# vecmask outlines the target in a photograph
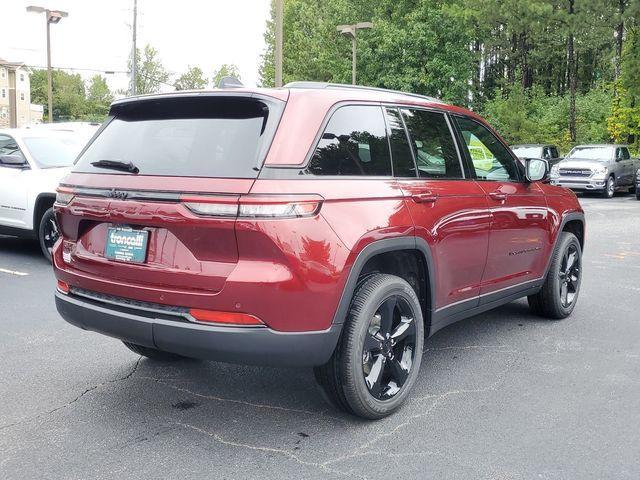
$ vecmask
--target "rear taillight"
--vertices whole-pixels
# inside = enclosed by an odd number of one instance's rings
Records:
[[[248,195],[243,197],[183,196],[182,200],[187,208],[195,214],[204,216],[242,218],[297,218],[314,216],[319,212],[322,202],[322,198],[315,195],[298,196],[294,195],[274,196]]]
[[[281,203],[273,202],[262,202],[247,198],[245,203],[240,203],[239,213],[239,217],[252,218],[295,218],[313,216],[317,214],[320,208],[321,202],[317,200]]]
[[[253,315],[242,313],[205,310],[201,309],[190,309],[189,313],[196,321],[201,322],[227,325],[248,326],[261,326],[265,324],[262,321]]]
[[[55,202],[61,205],[65,205],[69,204],[74,197],[73,191],[68,189],[60,188],[59,188],[56,193],[56,198]]]

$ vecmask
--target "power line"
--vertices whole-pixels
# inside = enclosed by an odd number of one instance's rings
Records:
[[[68,67],[51,67],[58,70],[79,71],[85,71],[101,73],[110,74],[122,73],[123,74],[128,74],[131,72],[124,70],[97,69],[86,68]],[[47,66],[33,65],[25,65],[24,66],[29,68],[38,69],[47,69]]]

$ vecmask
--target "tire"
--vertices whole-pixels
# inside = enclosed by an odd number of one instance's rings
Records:
[[[53,210],[53,208],[48,208],[41,218],[38,229],[38,240],[44,257],[50,262],[52,261],[52,249],[59,236],[58,228]]]
[[[182,360],[188,357],[186,357],[179,355],[149,347],[139,345],[123,341],[123,344],[129,349],[135,353],[155,361],[173,361]]]
[[[564,319],[571,314],[577,302],[580,289],[582,273],[582,253],[580,244],[576,236],[569,232],[561,232],[561,237],[553,254],[547,276],[541,290],[536,294],[528,297],[528,302],[531,310],[534,314],[551,319]],[[569,261],[573,255],[573,262]],[[571,265],[568,272],[567,267]]]
[[[603,198],[607,198],[608,199],[613,198],[615,192],[616,186],[615,178],[611,175],[607,180],[605,187],[601,194]]]
[[[376,273],[365,278],[356,288],[338,345],[328,363],[314,369],[316,379],[330,400],[344,410],[357,416],[368,419],[379,419],[389,415],[401,406],[406,399],[416,381],[420,367],[424,337],[424,323],[419,299],[411,286],[403,279],[392,275]]]

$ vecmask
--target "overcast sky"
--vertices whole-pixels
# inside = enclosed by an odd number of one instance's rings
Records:
[[[188,66],[200,66],[209,79],[215,69],[225,62],[238,65],[244,85],[253,86],[257,83],[259,58],[264,49],[263,36],[269,11],[269,0],[138,0],[138,45],[140,49],[147,43],[156,48],[165,67],[176,76],[185,71]],[[70,16],[56,25],[51,25],[52,67],[68,67],[83,69],[126,71],[131,48],[133,0],[2,0],[2,25],[0,29],[0,58],[29,65],[46,66],[46,37],[44,14],[26,13],[27,4],[68,11]],[[112,89],[128,87],[128,74],[106,75]],[[86,70],[77,70],[85,79],[96,73]]]

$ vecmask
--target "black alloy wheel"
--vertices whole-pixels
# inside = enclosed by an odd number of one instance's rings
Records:
[[[582,249],[580,241],[573,233],[564,230],[560,235],[558,242],[551,259],[547,275],[540,291],[535,294],[528,296],[528,302],[533,314],[552,319],[564,319],[571,314],[577,302],[580,289],[582,273]]]
[[[561,262],[559,272],[559,280],[560,300],[564,308],[569,308],[573,303],[579,288],[579,284],[581,269],[580,253],[576,244],[570,244],[564,252]]]
[[[397,296],[392,296],[383,301],[371,319],[363,347],[362,364],[363,376],[368,389],[372,396],[379,400],[388,400],[397,394],[406,382],[414,362],[416,342],[416,334],[415,319],[411,307],[404,298]]]
[[[339,341],[332,356],[327,363],[314,369],[315,376],[323,391],[332,403],[350,413],[368,419],[379,419],[391,414],[401,406],[409,395],[418,378],[422,356],[425,329],[421,303],[413,287],[404,279],[390,274],[372,273],[361,279],[354,293]]]
[[[52,261],[52,250],[60,235],[58,227],[53,210],[53,208],[49,208],[44,214],[39,225],[39,241],[42,252],[45,258],[50,262]]]

